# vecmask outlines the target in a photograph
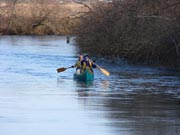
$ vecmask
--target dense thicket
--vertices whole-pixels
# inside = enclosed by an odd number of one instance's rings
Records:
[[[76,41],[78,45],[79,45],[83,52],[87,52],[91,54],[98,54],[104,56],[111,57],[109,58],[118,57],[125,58],[133,61],[140,62],[145,62],[153,64],[161,64],[166,65],[172,67],[176,67],[180,66],[180,0],[149,0],[151,1],[143,0],[124,0],[122,1],[114,1],[108,4],[99,4],[93,5],[85,15],[81,16],[80,20],[80,24],[75,30],[77,36]]]
[[[26,1],[18,0],[6,0],[4,1],[0,1],[0,35],[10,35],[14,34],[18,35],[23,34],[57,34],[64,35],[71,34],[71,27],[75,25],[75,21],[72,18],[80,11],[78,10],[83,10],[80,4],[72,3],[61,3],[57,1],[43,0],[30,0]]]

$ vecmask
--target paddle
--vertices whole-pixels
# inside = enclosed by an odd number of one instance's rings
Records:
[[[57,71],[58,73],[63,72],[68,69],[70,68],[74,68],[72,66],[67,68],[61,67],[63,68],[58,68]]]
[[[111,74],[109,72],[101,67],[91,60],[89,60],[97,66],[97,67],[104,75],[109,76]]]
[[[102,68],[98,65],[96,64],[97,67],[104,75],[109,76],[110,74],[108,71]]]

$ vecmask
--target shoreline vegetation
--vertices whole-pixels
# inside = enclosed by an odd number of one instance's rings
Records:
[[[86,8],[85,8],[80,4],[77,2],[67,2],[52,0],[1,0],[0,3],[0,35],[71,35],[72,33],[72,29],[76,24],[78,22],[76,18],[80,15],[80,12],[85,12]]]
[[[80,24],[76,33],[76,42],[80,48],[83,52],[87,52],[93,55],[98,54],[104,57],[112,58],[121,58],[134,63],[148,64],[156,66],[164,66],[170,68],[180,69],[180,0],[153,0],[149,1],[145,0],[124,0],[122,1],[113,1],[112,3],[108,4],[99,3],[90,8],[89,12],[83,16],[80,20]]]
[[[85,52],[91,55],[97,55],[112,59],[119,58],[136,63],[144,63],[152,65],[159,65],[167,67],[179,69],[180,67],[180,4],[179,0],[154,0],[150,1],[144,0],[125,0],[121,1],[117,0],[113,0],[109,2],[101,0],[101,1],[96,0],[83,2],[79,1],[72,1],[68,2],[53,0],[2,0],[0,2],[0,35],[76,35],[75,42],[79,47],[81,52]]]

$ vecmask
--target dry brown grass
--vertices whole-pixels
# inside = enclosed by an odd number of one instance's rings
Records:
[[[9,3],[7,4],[1,3],[0,10],[0,20],[1,18],[0,25],[0,33],[3,34],[71,34],[71,28],[76,22],[72,19],[85,9],[82,5],[75,3],[51,3],[51,4],[44,2],[40,3],[36,3],[38,2],[32,0],[28,3],[16,3],[14,10],[12,15],[12,7]],[[9,31],[6,30],[10,27]],[[11,25],[9,25],[9,22],[11,22]]]

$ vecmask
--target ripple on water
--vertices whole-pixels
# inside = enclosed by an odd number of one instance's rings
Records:
[[[66,44],[66,38],[57,36],[21,36],[6,36],[0,38],[0,96],[0,119],[1,133],[8,135],[16,134],[20,135],[29,134],[41,134],[45,135],[68,134],[75,134],[74,131],[78,134],[95,135],[122,135],[120,134],[132,135],[136,134],[141,135],[147,134],[160,135],[175,135],[180,133],[180,113],[179,115],[180,83],[179,74],[175,71],[141,66],[129,65],[127,63],[119,62],[116,64],[105,62],[105,59],[97,59],[97,63],[104,68],[111,72],[111,76],[107,77],[95,68],[95,78],[94,82],[86,83],[74,81],[72,76],[76,69],[69,69],[61,73],[57,74],[56,69],[60,67],[70,67],[76,60],[77,49],[75,45]]]

